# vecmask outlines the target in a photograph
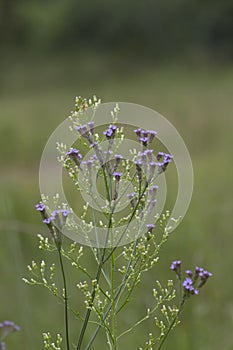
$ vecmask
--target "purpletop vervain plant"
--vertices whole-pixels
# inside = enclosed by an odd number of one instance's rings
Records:
[[[58,196],[54,196],[55,210],[50,208],[44,195],[36,208],[41,214],[43,223],[47,226],[51,239],[39,235],[40,248],[51,252],[57,250],[59,258],[63,287],[62,292],[57,286],[55,280],[56,265],[52,264],[48,269],[44,260],[39,264],[33,261],[28,270],[34,276],[30,279],[24,279],[26,283],[33,285],[43,285],[56,297],[64,303],[65,334],[66,349],[71,350],[69,312],[82,322],[81,329],[77,330],[77,340],[72,340],[76,350],[89,350],[93,345],[100,331],[105,331],[108,346],[112,350],[119,349],[121,338],[150,319],[154,320],[159,332],[148,334],[148,341],[138,349],[142,350],[161,349],[169,333],[179,322],[179,315],[186,300],[193,294],[197,294],[211,274],[200,268],[196,268],[195,272],[186,271],[187,277],[182,281],[181,261],[174,261],[171,266],[178,278],[183,292],[178,307],[174,306],[175,290],[171,279],[164,288],[158,280],[153,291],[154,305],[147,309],[146,315],[128,327],[124,322],[122,312],[132,299],[134,288],[140,283],[142,274],[153,268],[158,261],[160,250],[169,237],[169,211],[159,217],[156,211],[158,187],[156,183],[158,176],[165,172],[173,157],[169,153],[155,152],[156,131],[139,128],[134,131],[140,147],[139,151],[131,149],[132,159],[128,160],[120,153],[119,148],[124,139],[124,128],[116,122],[120,111],[117,105],[111,113],[112,121],[105,131],[98,131],[93,120],[87,120],[85,112],[89,109],[94,113],[101,101],[96,99],[88,100],[78,97],[76,101],[75,111],[70,116],[70,129],[77,134],[79,145],[69,149],[63,144],[58,144],[59,160],[73,181],[78,194],[82,189],[88,194],[91,202],[84,204],[80,223],[74,222],[74,211],[65,204],[58,204],[59,200]],[[84,315],[73,306],[72,299],[68,292],[63,259],[65,258],[85,277],[77,285],[78,290],[83,296],[85,310]],[[68,250],[63,243],[63,228],[82,232],[87,245],[91,248],[80,246],[73,241]],[[62,338],[59,333],[54,343],[50,334],[46,332],[43,336],[45,349],[61,349]],[[91,249],[96,265],[96,271],[88,270],[82,262],[86,249]],[[98,204],[98,197],[94,191],[97,186],[105,199],[104,204]],[[97,326],[89,339],[87,330],[90,324]],[[94,248],[89,233],[94,228],[96,244]],[[120,318],[125,328],[120,333],[117,326]],[[128,204],[119,216],[119,209],[124,203]],[[134,241],[130,236],[130,232],[134,232]],[[122,242],[127,242],[121,246]]]

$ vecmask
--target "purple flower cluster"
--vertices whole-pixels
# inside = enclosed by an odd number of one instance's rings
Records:
[[[172,155],[161,152],[159,152],[156,158],[156,161],[153,161],[153,149],[146,149],[145,151],[141,152],[140,153],[136,161],[135,162],[136,169],[139,180],[140,182],[142,179],[143,172],[147,179],[147,181],[149,184],[155,174],[156,169],[157,167],[157,174],[159,174],[165,171],[168,165],[172,160]]]
[[[149,146],[147,145],[152,142],[155,137],[157,133],[155,131],[151,130],[144,130],[141,128],[137,128],[139,129],[134,130],[135,134],[137,135],[138,139],[143,146],[145,147]]]
[[[176,274],[179,279],[181,279],[181,261],[179,260],[175,260],[177,261],[173,261],[171,264],[170,269],[174,271],[175,271]]]
[[[195,294],[195,295],[199,294],[199,290],[194,288],[193,284],[193,280],[189,277],[188,277],[183,281],[182,286],[183,286],[185,291],[187,292],[185,293]]]
[[[194,295],[198,295],[199,294],[199,290],[206,282],[208,278],[212,276],[212,273],[200,267],[196,267],[195,269],[195,273],[194,273],[190,270],[186,270],[186,275],[189,277],[186,277],[182,283],[182,284],[184,291],[184,296]],[[180,280],[181,280],[181,262],[180,260],[176,260],[171,263],[170,269],[174,271]]]
[[[66,156],[68,156],[74,161],[76,165],[80,166],[80,163],[82,159],[82,155],[79,150],[78,150],[75,148],[70,148],[70,149],[66,154]]]
[[[116,131],[117,127],[116,125],[109,125],[108,129],[102,133],[106,136],[107,139],[113,139],[115,136]]]
[[[177,261],[173,261],[171,264],[170,269],[176,272],[176,274],[179,269],[180,271],[181,266],[181,261],[179,260],[175,260]]]
[[[43,221],[45,224],[49,223],[54,220],[61,214],[62,217],[65,218],[70,214],[70,210],[66,209],[61,209],[53,211],[50,217],[48,217],[46,213],[46,209],[44,204],[43,202],[39,202],[41,203],[35,205],[36,210],[45,214],[46,216],[46,217]],[[45,222],[45,219],[49,221]]]
[[[70,213],[70,210],[66,209],[62,209],[54,210],[51,214],[51,216],[48,216],[45,206],[43,202],[41,202],[35,206],[37,211],[39,211],[40,212],[42,216],[43,222],[44,223],[49,226],[50,229],[52,229],[53,224],[59,228],[60,230],[65,225],[67,217]]]
[[[58,224],[58,222],[60,223],[61,218],[62,220],[63,226],[67,217],[70,213],[70,210],[62,209],[60,210],[56,210],[51,213],[51,216],[43,220],[44,223],[47,224],[51,223],[52,221],[55,222],[57,221]]]
[[[162,152],[158,152],[156,159],[160,162],[156,164],[159,166],[159,173],[164,172],[166,169],[168,165],[172,161],[173,157],[171,154],[169,154]]]
[[[122,172],[114,172],[113,175],[115,178],[115,180],[119,182],[122,175]]]
[[[40,202],[40,203],[35,205],[37,211],[44,212],[45,211],[45,207],[44,203]]]
[[[76,129],[80,134],[80,135],[88,140],[90,144],[93,144],[94,140],[93,141],[94,129],[94,122],[92,121],[88,123],[83,125],[77,126]]]
[[[41,214],[43,221],[44,224],[46,224],[59,250],[61,249],[62,237],[62,230],[65,225],[67,218],[67,217],[70,213],[70,210],[66,209],[62,209],[54,210],[51,214],[51,216],[48,216],[44,203],[41,202],[35,206],[36,208]]]
[[[200,267],[196,267],[195,272],[194,278],[195,282],[199,277],[199,281],[200,279],[198,286],[199,288],[203,286],[206,282],[208,278],[212,276],[212,275],[213,274],[208,271]]]
[[[1,323],[0,324],[0,340],[3,340],[8,334],[12,332],[19,331],[20,329],[20,327],[15,324],[15,323],[11,321],[6,320]],[[0,349],[4,350],[5,348],[5,344],[6,343],[2,342],[0,344]]]

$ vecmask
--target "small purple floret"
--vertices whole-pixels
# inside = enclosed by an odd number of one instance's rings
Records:
[[[186,291],[190,292],[191,294],[195,294],[195,295],[199,294],[199,291],[193,287],[193,282],[191,278],[189,277],[187,277],[182,284],[182,285]]]
[[[106,129],[108,130],[103,132],[103,134],[107,137],[105,138],[110,139],[114,138],[116,129],[117,129],[117,126],[115,125],[109,125],[108,129]]]
[[[119,181],[122,175],[122,172],[114,172],[113,175],[117,181]]]
[[[193,275],[193,272],[190,270],[186,270],[186,274],[190,277],[194,276]]]
[[[43,212],[45,210],[45,206],[44,203],[40,203],[35,206],[37,211]]]
[[[80,151],[74,148],[70,148],[70,149],[66,154],[66,155],[71,157],[73,158],[75,157],[81,160],[82,158],[82,156],[80,152],[78,152]]]
[[[136,193],[134,192],[132,193],[127,194],[127,196],[129,200],[133,199],[136,195]]]
[[[51,218],[47,218],[43,220],[43,223],[48,224],[52,223],[51,222]]]
[[[154,227],[155,229],[155,224],[146,224],[147,227],[150,232]]]
[[[180,269],[181,263],[181,261],[179,260],[175,260],[177,261],[173,261],[171,264],[170,269],[176,271],[179,269]]]
[[[66,209],[62,209],[61,212],[61,214],[64,216],[62,217],[66,217],[70,214],[70,210]]]

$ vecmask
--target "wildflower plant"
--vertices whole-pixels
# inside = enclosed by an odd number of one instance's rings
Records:
[[[110,113],[112,121],[101,128],[95,126],[95,113],[101,103],[95,96],[91,101],[78,97],[76,101],[75,110],[70,117],[70,132],[75,134],[77,141],[70,148],[62,142],[57,142],[58,160],[73,182],[82,212],[79,221],[73,208],[66,203],[61,203],[59,195],[55,194],[51,205],[51,200],[44,194],[36,208],[49,232],[49,236],[38,235],[39,241],[39,248],[50,253],[57,252],[61,272],[62,288],[58,286],[55,277],[58,268],[54,262],[49,267],[43,259],[40,263],[33,261],[28,268],[31,277],[23,280],[30,285],[42,285],[64,304],[64,332],[58,334],[54,342],[50,333],[43,333],[44,349],[73,349],[80,350],[93,348],[100,331],[106,334],[106,343],[111,350],[118,350],[121,339],[150,319],[155,326],[155,330],[147,335],[145,343],[138,346],[139,350],[161,349],[169,333],[180,321],[179,316],[183,306],[190,296],[196,295],[212,274],[198,267],[194,272],[186,271],[186,278],[182,281],[181,261],[174,261],[171,266],[179,281],[181,294],[179,301],[173,281],[169,280],[164,285],[157,279],[152,291],[153,305],[145,310],[145,315],[124,329],[119,326],[119,321],[132,300],[135,287],[140,284],[142,275],[154,268],[158,261],[162,246],[167,242],[171,232],[171,222],[177,222],[168,211],[160,214],[158,210],[159,177],[163,176],[174,156],[156,149],[157,132],[150,129],[137,128],[130,131],[134,140],[134,147],[126,149],[130,157],[126,157],[124,148],[125,130],[118,120],[120,109],[117,104]],[[77,309],[75,302],[69,294],[64,259],[82,274],[81,281],[72,281],[83,296],[85,308]],[[71,339],[70,330],[70,314],[74,315],[77,320],[81,321],[82,326]],[[94,256],[95,268],[88,268],[84,258],[90,252]],[[73,238],[75,233],[79,236],[68,244],[64,244],[64,235]],[[88,330],[90,326],[93,331],[90,337]],[[85,195],[85,204],[80,198]]]

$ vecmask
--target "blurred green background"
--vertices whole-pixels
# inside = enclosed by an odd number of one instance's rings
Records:
[[[233,176],[232,153],[233,111],[232,99],[233,93],[233,2],[229,0],[177,0],[115,1],[99,0],[95,1],[59,0],[0,0],[0,165],[0,264],[1,268],[0,297],[0,320],[11,319],[22,327],[20,333],[9,336],[8,343],[9,349],[42,349],[41,332],[49,330],[55,332],[61,330],[63,310],[43,289],[24,286],[21,278],[27,274],[26,267],[32,259],[41,260],[44,256],[37,248],[37,232],[46,232],[34,207],[39,198],[38,171],[40,156],[48,138],[58,124],[66,118],[73,107],[76,94],[89,97],[96,93],[104,102],[115,101],[133,102],[153,108],[165,116],[177,129],[182,136],[190,152],[193,163],[195,179],[193,198],[187,215],[164,249],[160,264],[144,278],[142,288],[136,291],[133,305],[128,314],[129,320],[143,313],[147,306],[154,281],[160,276],[164,279],[174,277],[168,268],[172,260],[180,258],[188,269],[197,264],[202,265],[213,272],[214,276],[200,295],[190,302],[182,316],[182,322],[166,344],[164,349],[233,350],[233,284],[231,279],[233,266],[232,251],[232,212]],[[145,334],[148,330],[146,325],[129,340],[123,348],[138,349]],[[108,348],[100,342],[99,348]]]

